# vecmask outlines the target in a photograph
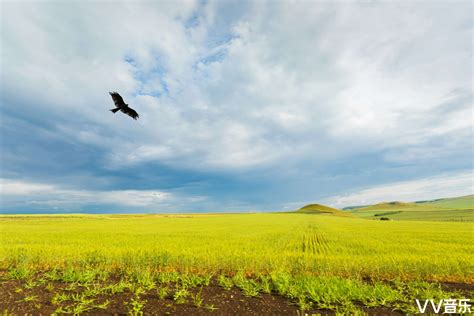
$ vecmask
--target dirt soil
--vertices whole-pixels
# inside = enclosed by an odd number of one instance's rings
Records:
[[[209,286],[204,286],[201,293],[202,303],[200,307],[195,306],[193,299],[189,296],[184,303],[180,304],[173,300],[171,295],[163,299],[159,298],[156,289],[150,290],[140,295],[140,301],[146,301],[142,310],[145,315],[294,315],[334,315],[334,311],[323,309],[312,309],[302,312],[295,303],[288,299],[279,295],[272,294],[261,294],[257,297],[247,297],[238,289],[234,287],[228,291],[212,282]],[[53,282],[54,289],[49,290],[43,285],[36,286],[30,289],[25,289],[23,282],[16,280],[0,281],[0,313],[4,313],[16,315],[49,315],[55,312],[58,307],[72,305],[73,301],[66,301],[56,305],[51,304],[52,298],[57,293],[80,293],[82,288],[72,291],[65,291],[69,284]],[[131,302],[135,295],[128,290],[121,293],[94,296],[94,302],[100,304],[109,301],[107,308],[103,309],[96,308],[85,311],[86,315],[126,315],[132,307]],[[378,307],[376,308],[363,308],[368,315],[402,315],[402,313],[386,308]],[[197,294],[200,288],[189,289],[191,295]]]

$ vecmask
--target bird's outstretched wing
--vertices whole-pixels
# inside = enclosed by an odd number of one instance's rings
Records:
[[[133,109],[128,106],[121,110],[125,113],[131,117],[135,120],[140,117],[139,116],[138,113]]]
[[[116,107],[123,108],[121,107],[126,107],[126,105],[122,97],[116,92],[109,92],[116,106]]]

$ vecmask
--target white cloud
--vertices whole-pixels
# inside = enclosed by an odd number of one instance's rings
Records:
[[[0,205],[4,211],[10,206],[27,205],[32,204],[59,207],[70,207],[75,208],[92,204],[101,204],[128,207],[139,207],[158,208],[164,204],[172,201],[176,198],[172,193],[156,190],[121,190],[95,191],[68,189],[53,185],[8,179],[0,178]]]
[[[54,190],[54,186],[43,184],[31,183],[13,180],[9,181],[0,177],[0,192],[4,195],[14,195],[25,196],[33,194],[40,194],[43,192],[50,192]]]
[[[470,29],[462,25],[471,17],[461,4],[429,5],[385,3],[367,4],[287,3],[255,4],[226,27],[230,39],[216,46],[210,44],[217,16],[228,14],[223,7],[211,2],[200,9],[195,28],[185,28],[185,22],[199,6],[193,2],[186,2],[184,6],[140,4],[76,4],[74,10],[67,6],[47,4],[24,5],[4,4],[3,46],[5,82],[3,89],[36,96],[35,106],[65,118],[75,116],[74,123],[57,120],[66,134],[78,141],[95,144],[110,152],[108,164],[114,165],[154,161],[195,168],[249,168],[309,157],[323,161],[328,159],[323,153],[328,147],[339,158],[354,151],[394,148],[403,151],[406,145],[422,146],[439,135],[471,129],[473,123],[466,115],[468,104],[462,109],[454,109],[446,120],[437,120],[435,126],[429,114],[455,90],[471,91],[470,50]],[[142,114],[139,123],[105,111],[111,104],[107,90],[118,90]],[[202,58],[219,53],[221,57],[203,63]],[[97,131],[80,130],[85,124]],[[133,97],[136,92],[150,95]],[[132,63],[126,63],[125,57],[134,59]],[[152,97],[157,93],[163,93],[160,98]]]
[[[354,205],[364,205],[382,202],[397,201],[410,201],[425,200],[474,194],[474,175],[471,170],[470,172],[451,174],[447,174],[415,180],[390,183],[361,190],[353,193],[326,198],[323,202],[336,207],[342,207]]]
[[[98,197],[94,199],[95,202],[99,202],[103,203],[112,204],[126,205],[133,206],[145,206],[147,207],[152,206],[156,207],[165,201],[170,200],[172,196],[171,194],[162,191],[150,190],[113,190],[115,191],[98,192]]]

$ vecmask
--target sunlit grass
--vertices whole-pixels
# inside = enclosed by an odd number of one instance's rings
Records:
[[[26,289],[42,284],[54,290],[49,282],[61,282],[69,284],[63,291],[82,291],[82,296],[75,297],[62,293],[54,297],[55,303],[78,301],[72,305],[60,305],[58,312],[72,311],[85,312],[99,304],[93,298],[102,293],[120,293],[126,290],[136,294],[127,307],[138,313],[146,302],[140,298],[142,293],[152,291],[161,297],[170,297],[179,303],[191,301],[200,307],[203,303],[198,293],[191,294],[188,289],[207,286],[213,278],[223,289],[239,288],[244,295],[251,297],[274,292],[288,297],[305,310],[313,306],[343,312],[356,309],[355,303],[367,306],[384,306],[414,313],[413,297],[405,295],[410,289],[419,296],[428,295],[438,297],[447,296],[435,283],[446,281],[468,283],[474,282],[473,257],[473,223],[404,221],[377,221],[355,218],[301,214],[274,214],[243,214],[164,216],[125,216],[107,215],[61,216],[0,217],[0,270],[2,278],[23,280]],[[110,284],[110,275],[119,280]],[[430,285],[425,281],[436,282]]]
[[[275,271],[285,271],[297,273],[389,279],[396,278],[419,280],[472,281],[473,223],[372,221],[339,217],[298,214],[233,214],[215,216],[171,217],[145,216],[141,217],[89,216],[79,218],[62,218],[0,219],[1,234],[0,239],[0,268],[5,269],[28,267],[28,269],[75,268],[94,266],[104,271],[150,268],[155,270],[204,273],[234,273],[239,270],[247,274],[268,273]]]

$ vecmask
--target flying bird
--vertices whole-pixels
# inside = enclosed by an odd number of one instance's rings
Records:
[[[128,106],[124,101],[122,97],[116,92],[109,92],[115,104],[116,108],[109,110],[115,113],[120,110],[122,112],[128,115],[134,119],[135,120],[139,117],[138,113],[133,109]]]

